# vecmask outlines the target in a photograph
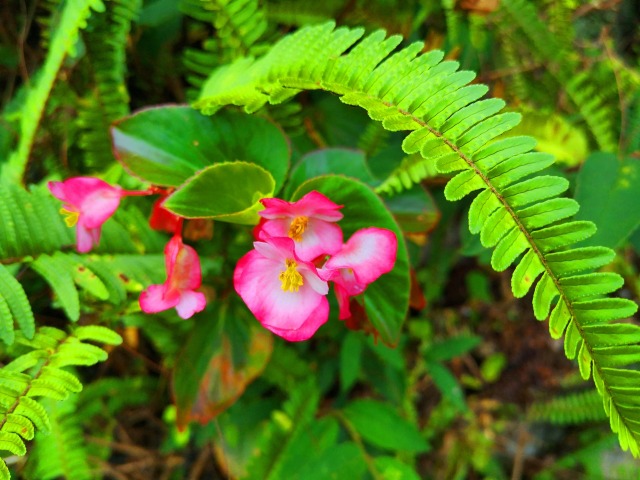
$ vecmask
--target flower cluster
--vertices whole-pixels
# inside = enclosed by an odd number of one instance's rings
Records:
[[[233,281],[237,292],[264,327],[289,341],[307,340],[327,321],[329,313],[328,290],[332,281],[339,308],[339,319],[351,318],[350,298],[364,292],[368,285],[393,268],[396,259],[397,241],[395,234],[388,230],[373,227],[357,230],[345,244],[342,229],[335,223],[343,218],[341,207],[317,191],[312,191],[295,203],[274,198],[260,200],[265,208],[259,213],[261,220],[254,230],[254,248],[240,259],[236,266]],[[144,312],[153,313],[173,308],[185,320],[206,307],[206,296],[198,290],[201,285],[201,267],[197,252],[182,241],[182,219],[162,207],[168,192],[154,187],[144,191],[128,191],[93,177],[75,177],[62,182],[49,182],[48,186],[53,195],[63,202],[62,214],[68,227],[77,226],[77,251],[86,253],[99,243],[102,225],[112,216],[125,196],[161,194],[160,198],[155,202],[150,220],[151,227],[174,234],[164,250],[167,278],[163,284],[150,286],[141,293],[139,303]]]
[[[173,308],[177,311],[179,316],[186,319],[205,308],[206,302],[204,294],[195,290],[201,286],[201,271],[199,258],[195,250],[183,243],[181,234],[183,220],[162,207],[167,194],[154,187],[145,191],[127,191],[118,186],[113,186],[99,179],[91,177],[75,177],[62,182],[49,182],[48,187],[52,194],[64,203],[59,213],[64,215],[67,226],[71,227],[76,226],[76,247],[79,252],[86,253],[99,243],[102,225],[115,213],[122,197],[136,195],[148,195],[164,193],[154,204],[149,226],[157,230],[163,230],[174,234],[164,250],[167,275],[165,283],[161,285],[151,285],[141,293],[139,301],[141,309],[147,313],[154,313]]]
[[[328,282],[333,282],[339,306],[339,319],[346,319],[351,316],[349,298],[364,292],[368,285],[394,267],[397,250],[397,237],[389,230],[372,227],[359,230],[344,244],[342,229],[335,223],[342,219],[341,206],[334,203],[319,192],[312,191],[294,203],[274,198],[261,200],[265,208],[259,213],[262,219],[254,231],[254,248],[239,260],[234,273],[234,287],[251,311],[265,328],[289,341],[308,340],[328,320],[329,306],[326,295],[329,289]]]

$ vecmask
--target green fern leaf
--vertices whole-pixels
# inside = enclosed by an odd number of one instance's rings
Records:
[[[40,327],[31,340],[19,334],[18,341],[31,350],[15,359],[0,369],[0,440],[1,448],[21,456],[26,454],[26,448],[20,436],[27,440],[33,438],[35,429],[44,434],[57,429],[56,418],[52,419],[42,404],[43,399],[66,400],[70,394],[81,391],[82,386],[78,379],[72,374],[57,367],[68,365],[89,365],[106,358],[106,352],[96,346],[83,343],[79,338],[52,327]],[[84,337],[94,339],[106,339],[114,343],[116,334],[107,334],[102,327],[85,327]],[[0,479],[7,469],[4,462],[0,462]],[[78,430],[70,433],[79,441]]]
[[[11,313],[12,319],[8,321],[3,317],[3,328],[0,334],[0,338],[4,341],[9,344],[13,343],[14,336],[13,331],[13,318],[25,336],[30,337],[34,336],[35,326],[35,320],[27,297],[20,283],[8,271],[4,266],[0,264],[0,297],[9,308]],[[5,310],[3,315],[7,314]]]
[[[605,420],[607,417],[602,405],[602,399],[596,390],[588,390],[586,391],[572,394],[559,397],[544,403],[535,403],[529,410],[527,414],[528,418],[533,421],[545,421],[553,424],[568,425]]]
[[[84,60],[89,66],[94,79],[94,88],[81,100],[78,118],[80,129],[79,145],[85,153],[85,163],[95,168],[108,166],[113,160],[109,131],[111,123],[129,113],[129,97],[126,87],[125,77],[126,73],[126,54],[125,50],[132,21],[136,17],[141,6],[141,0],[105,0],[105,12],[91,16],[83,36],[86,52]]]
[[[79,296],[74,284],[73,278],[69,272],[58,259],[58,256],[41,255],[30,266],[43,277],[52,288],[69,319],[74,322],[78,321],[80,314],[80,303]]]
[[[6,431],[0,431],[0,450],[5,450],[10,452],[15,455],[24,456],[26,453],[26,447],[24,443],[20,437],[14,433],[4,432]]]
[[[55,402],[45,402],[45,406],[51,419],[51,431],[49,435],[37,435],[28,461],[27,468],[32,467],[32,477],[44,480],[53,480],[57,478],[62,478],[78,480],[88,480],[94,478],[88,460],[88,454],[81,425],[75,414],[76,398],[63,403]]]

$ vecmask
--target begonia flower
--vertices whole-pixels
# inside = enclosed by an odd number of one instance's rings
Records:
[[[356,231],[339,252],[331,257],[318,272],[322,279],[334,282],[334,289],[339,305],[339,319],[343,320],[351,316],[349,304],[349,298],[364,292],[368,285],[393,269],[396,260],[397,250],[397,239],[395,233],[389,230],[373,227]]]
[[[89,252],[93,246],[98,246],[102,224],[115,212],[119,205],[121,197],[128,194],[118,186],[113,186],[97,178],[89,177],[74,177],[61,182],[53,181],[48,183],[48,187],[53,195],[64,203],[59,212],[65,216],[65,223],[69,228],[77,224],[76,235],[77,250],[82,253]]]
[[[317,191],[312,191],[296,202],[289,202],[275,198],[265,198],[260,201],[266,208],[258,213],[262,218],[255,232],[256,238],[262,240],[266,237],[288,237],[294,241],[296,253],[301,260],[311,261],[321,255],[337,253],[342,246],[342,230],[335,223],[344,216],[338,211],[342,206],[336,204]]]
[[[161,231],[165,231],[169,233],[175,233],[181,224],[182,219],[165,208],[164,209],[163,204],[166,200],[168,196],[163,195],[154,202],[151,215],[149,219],[149,224],[152,229]]]
[[[328,319],[329,305],[326,296],[328,292],[328,284],[319,277],[315,266],[311,263],[303,260],[298,256],[294,240],[286,237],[266,238],[262,241],[253,242],[255,249],[249,252],[238,261],[234,274],[234,287],[249,309],[263,326],[274,333],[289,341],[301,341],[309,339]]]
[[[165,283],[158,285],[151,285],[140,294],[139,302],[141,309],[146,313],[157,313],[174,307],[181,318],[186,319],[203,310],[206,305],[206,299],[204,294],[196,291],[201,285],[201,271],[200,262],[196,251],[191,247],[183,243],[180,235],[174,235],[167,245],[164,250],[167,275]]]

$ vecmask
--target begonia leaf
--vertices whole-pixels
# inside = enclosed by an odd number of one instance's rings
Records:
[[[367,164],[364,152],[358,150],[342,148],[328,148],[310,152],[302,157],[298,163],[292,168],[289,180],[285,189],[288,194],[292,193],[301,184],[307,180],[321,175],[332,174],[339,174],[358,179],[368,184],[372,184],[375,180]]]
[[[213,164],[238,160],[251,162],[261,166],[270,172],[275,180],[276,188],[280,188],[285,178],[289,165],[290,150],[287,139],[281,130],[264,118],[224,111],[212,116],[206,116],[186,105],[165,105],[139,111],[114,123],[111,132],[114,154],[128,172],[155,185],[178,186],[198,171]]]
[[[241,308],[230,310],[226,303],[216,308],[217,318],[198,322],[194,328],[177,361],[173,374],[173,394],[177,410],[177,422],[179,427],[184,428],[191,421],[207,423],[229,407],[241,396],[248,384],[260,374],[266,365],[272,350],[272,336],[252,320],[243,321],[239,316],[243,315]]]
[[[194,176],[167,198],[163,206],[168,210],[185,218],[210,218],[231,223],[247,225],[257,224],[259,218],[257,212],[263,208],[259,201],[263,197],[272,197],[275,187],[275,182],[270,173],[263,168],[255,164],[244,162],[227,162],[208,167]]]

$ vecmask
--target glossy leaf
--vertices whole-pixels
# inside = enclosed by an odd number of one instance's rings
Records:
[[[230,162],[211,166],[198,173],[167,198],[164,204],[165,209],[187,218],[210,218],[221,221],[246,225],[258,224],[259,218],[257,212],[263,208],[258,200],[274,195],[275,183],[270,173],[257,165],[244,162]]]
[[[318,176],[329,174],[339,174],[358,179],[365,183],[370,184],[374,183],[374,178],[367,164],[365,155],[362,151],[339,148],[330,148],[311,152],[303,156],[297,164],[292,169],[286,190],[289,195],[305,181]]]
[[[254,163],[261,166],[272,174],[277,188],[281,187],[288,169],[290,153],[288,143],[281,130],[263,118],[231,112],[222,112],[213,117],[205,116],[188,106],[167,105],[143,110],[115,122],[111,130],[114,154],[127,171],[155,185],[178,186],[198,171],[217,163],[240,160]]]

